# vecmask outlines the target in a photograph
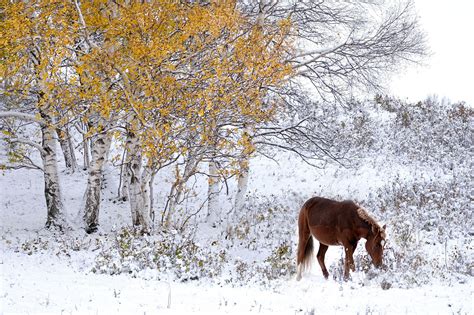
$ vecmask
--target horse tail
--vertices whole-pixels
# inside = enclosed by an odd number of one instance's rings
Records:
[[[306,244],[304,251],[304,257],[302,262],[304,267],[303,270],[307,270],[310,265],[312,256],[313,256],[313,252],[314,248],[313,243],[313,238],[310,236]]]
[[[298,245],[297,256],[297,273],[298,271],[297,279],[301,279],[301,273],[309,267],[313,253],[314,247],[313,243],[313,239],[311,235],[308,222],[306,205],[303,205],[299,215],[298,222],[299,241]]]

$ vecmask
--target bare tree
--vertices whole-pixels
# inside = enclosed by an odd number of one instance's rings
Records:
[[[323,166],[326,161],[342,162],[345,150],[336,144],[333,136],[337,131],[317,115],[318,108],[337,105],[344,106],[354,97],[363,93],[380,91],[383,87],[384,79],[387,74],[394,72],[404,63],[419,62],[427,51],[424,34],[420,29],[412,1],[381,2],[345,1],[292,1],[257,0],[240,2],[243,11],[253,18],[256,24],[271,24],[284,19],[291,21],[293,30],[290,34],[297,47],[287,52],[286,60],[294,71],[286,85],[279,87],[266,87],[270,92],[269,101],[278,101],[280,105],[277,115],[272,121],[253,127],[252,137],[258,153],[267,155],[269,147],[294,153],[307,163],[314,166]],[[235,208],[240,208],[243,204],[242,197],[245,193],[248,180],[248,160],[243,160],[238,185]]]

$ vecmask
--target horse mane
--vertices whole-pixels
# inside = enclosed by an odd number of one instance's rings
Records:
[[[359,217],[370,225],[378,231],[378,233],[380,233],[382,238],[384,239],[386,238],[386,234],[384,229],[368,214],[366,210],[360,207],[357,209],[357,213]]]

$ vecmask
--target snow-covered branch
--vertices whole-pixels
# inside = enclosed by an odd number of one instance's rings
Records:
[[[40,151],[41,154],[45,154],[46,153],[42,146],[39,144],[30,140],[23,138],[15,137],[7,139],[9,142],[13,142],[25,144],[29,145],[35,148]]]
[[[41,125],[45,125],[46,124],[44,120],[36,116],[31,114],[13,111],[0,111],[0,118],[14,118],[23,120],[33,122],[39,123]]]

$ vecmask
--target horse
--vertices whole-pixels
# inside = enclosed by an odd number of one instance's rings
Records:
[[[355,267],[353,258],[353,254],[357,246],[358,241],[364,237],[367,241],[365,246],[376,268],[382,265],[383,252],[385,244],[386,235],[385,231],[386,225],[382,227],[361,207],[357,205],[352,201],[343,201],[341,202],[319,197],[313,197],[305,202],[299,213],[298,222],[299,240],[297,252],[297,281],[301,280],[302,273],[310,264],[313,251],[313,237],[319,241],[319,249],[317,254],[317,258],[324,276],[327,279],[329,275],[324,262],[325,254],[329,246],[333,246],[342,245],[345,250],[344,281],[349,279],[349,269],[355,272]]]

